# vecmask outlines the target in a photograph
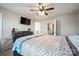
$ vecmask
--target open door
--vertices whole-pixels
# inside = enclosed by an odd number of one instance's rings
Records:
[[[52,21],[49,21],[48,24],[48,34],[51,35],[56,35],[56,20]]]

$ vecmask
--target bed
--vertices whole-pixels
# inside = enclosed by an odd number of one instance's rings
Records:
[[[23,36],[16,39],[13,45],[12,51],[16,51],[18,55],[25,56],[73,56],[73,54],[69,46],[65,37],[63,36],[57,36],[49,35],[41,34],[37,34],[39,35],[35,35]]]
[[[71,49],[73,53],[73,55],[78,56],[79,56],[79,35],[69,35],[67,36],[66,37],[66,38]]]
[[[15,41],[19,38],[24,36],[33,35],[33,32],[31,31],[16,31],[12,32],[13,41],[13,45]],[[13,50],[13,55],[16,56],[23,56],[21,54],[17,53],[16,49],[14,52]]]

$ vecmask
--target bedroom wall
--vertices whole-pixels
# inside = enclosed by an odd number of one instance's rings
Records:
[[[23,15],[15,13],[5,9],[1,8],[0,7],[0,11],[3,15],[3,38],[12,38],[12,35],[11,34],[12,28],[16,28],[17,31],[25,31],[29,28],[33,29],[31,28],[34,26],[30,26],[33,24],[29,25],[26,25],[20,24],[20,17]],[[32,21],[31,22],[32,24]]]
[[[78,17],[77,24],[77,34],[79,34],[79,12],[76,14],[78,14],[77,19]]]
[[[57,34],[60,35],[75,34],[77,34],[77,25],[76,27],[77,23],[77,14],[75,13],[67,13],[69,14],[65,14],[58,16],[57,16],[53,18],[57,20]]]
[[[16,31],[27,31],[29,27],[30,28],[31,28],[32,31],[33,29],[33,21],[31,21],[31,25],[30,26],[28,25],[29,26],[21,24],[20,23],[20,17],[22,16],[27,17],[27,16],[16,13],[5,9],[0,7],[0,12],[2,13],[3,27],[3,31],[2,36],[3,34],[3,39],[1,40],[0,41],[1,42],[3,43],[0,43],[1,47],[2,45],[1,50],[4,50],[10,48],[12,45],[12,39],[13,41],[12,36],[12,28],[16,28]],[[0,22],[0,24],[1,24],[1,23]]]
[[[41,19],[37,20],[37,19],[34,21],[38,21],[42,23],[42,26],[41,31],[42,29],[41,33],[43,33],[47,34],[47,27],[48,21],[52,21],[57,20],[56,22],[57,22],[56,28],[57,32],[56,31],[57,35],[65,35],[69,34],[67,35],[73,34],[77,34],[77,13],[75,12],[71,12],[73,13],[69,13],[60,15],[53,17],[50,18],[52,19],[45,19],[41,17]]]
[[[2,44],[2,14],[0,12],[0,50],[1,52]]]
[[[31,21],[31,25],[28,25],[28,26],[27,25],[20,24],[20,18],[21,16],[28,17],[24,15],[22,15],[5,9],[0,7],[0,11],[2,13],[3,19],[2,20],[3,20],[3,38],[2,41],[3,41],[3,44],[2,44],[3,47],[1,48],[6,49],[6,45],[8,45],[8,44],[10,45],[11,44],[13,44],[11,43],[12,42],[12,28],[16,28],[16,31],[27,31],[28,30],[28,28],[31,28],[31,30],[34,29],[32,27],[34,27],[32,26],[33,22]],[[10,41],[11,41],[11,42]],[[9,42],[9,43],[8,42]],[[10,43],[10,44],[9,43]]]

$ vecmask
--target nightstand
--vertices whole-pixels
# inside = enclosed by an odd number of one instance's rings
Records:
[[[3,46],[3,50],[9,49],[12,48],[13,40],[8,38],[4,40]]]

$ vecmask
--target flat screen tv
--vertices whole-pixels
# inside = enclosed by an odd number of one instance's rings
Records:
[[[31,21],[30,19],[23,17],[21,17],[21,21],[20,22],[21,24],[30,25]]]

